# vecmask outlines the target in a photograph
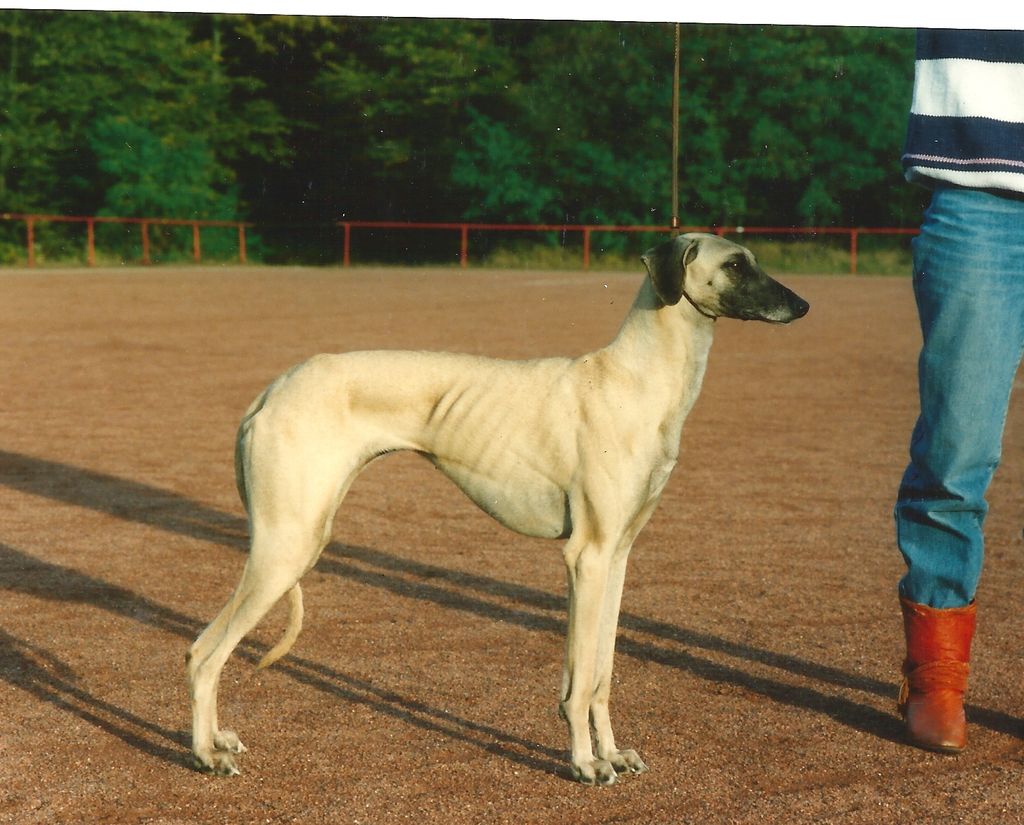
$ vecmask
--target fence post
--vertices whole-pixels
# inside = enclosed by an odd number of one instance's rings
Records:
[[[27,259],[29,268],[35,267],[35,218],[29,215],[26,219]]]
[[[343,248],[343,267],[350,267],[351,227],[350,222],[343,222],[344,235]]]
[[[142,262],[145,266],[150,264],[149,224],[145,221],[141,221],[140,227],[142,248]]]
[[[850,232],[850,257],[851,275],[855,275],[858,274],[858,230],[854,227]]]
[[[238,227],[239,259],[240,263],[244,265],[247,261],[245,224],[239,222]]]
[[[95,267],[95,221],[92,217],[87,220],[87,261],[89,267]]]
[[[468,225],[462,223],[460,230],[460,265],[462,268],[466,268],[468,263]]]
[[[200,236],[199,225],[197,222],[193,222],[192,226],[193,242],[193,254],[194,260],[197,264],[201,262],[201,257]]]
[[[590,262],[590,249],[591,227],[585,226],[583,230],[583,270],[589,270]]]

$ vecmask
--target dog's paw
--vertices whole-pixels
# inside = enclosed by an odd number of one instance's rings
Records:
[[[213,737],[213,747],[193,750],[193,764],[198,770],[220,776],[237,776],[240,772],[234,756],[247,750],[235,732],[228,730],[222,730],[215,733]]]
[[[220,750],[212,750],[205,753],[194,752],[192,756],[194,767],[200,771],[226,777],[233,776],[241,774],[232,753]]]
[[[214,735],[214,746],[217,751],[225,751],[234,754],[244,753],[247,749],[242,743],[235,732],[228,730],[221,730]]]
[[[611,762],[601,759],[593,759],[578,763],[574,763],[572,767],[574,778],[583,784],[592,785],[611,785],[615,783],[617,776],[615,768]]]
[[[637,774],[642,773],[648,770],[647,766],[636,751],[631,749],[615,751],[608,760],[612,765],[616,772]]]

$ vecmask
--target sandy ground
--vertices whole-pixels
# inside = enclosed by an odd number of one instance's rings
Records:
[[[1020,594],[1024,586],[1024,421],[1018,392],[1007,427],[1004,462],[993,486],[969,703],[971,745],[961,757],[936,756],[905,746],[893,704],[903,643],[895,587],[903,565],[893,545],[891,508],[916,410],[915,359],[919,338],[907,279],[785,278],[813,304],[810,316],[788,328],[721,321],[703,393],[684,431],[682,458],[656,514],[636,544],[627,580],[612,702],[618,740],[640,751],[651,771],[608,788],[584,788],[568,779],[566,732],[556,713],[564,627],[564,580],[558,542],[520,537],[491,522],[425,461],[398,455],[369,468],[341,507],[332,543],[305,581],[307,625],[290,657],[266,672],[253,664],[284,627],[284,606],[278,606],[229,662],[221,686],[221,717],[249,746],[236,779],[206,776],[189,768],[184,652],[236,584],[246,548],[246,525],[234,488],[232,452],[236,422],[253,396],[280,371],[316,352],[382,347],[449,349],[513,357],[582,353],[611,339],[642,275],[434,270],[184,269],[0,272],[0,589],[0,822],[11,823],[591,823],[1024,822]]]

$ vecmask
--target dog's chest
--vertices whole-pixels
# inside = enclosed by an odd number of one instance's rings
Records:
[[[535,466],[506,453],[504,462],[481,462],[471,465],[430,456],[431,461],[463,491],[473,502],[503,525],[524,535],[546,538],[565,537],[571,530],[566,493]]]

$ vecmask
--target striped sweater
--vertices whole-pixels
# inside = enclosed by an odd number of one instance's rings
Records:
[[[918,34],[913,98],[902,162],[907,179],[930,185],[937,182],[969,187],[1024,193],[1024,31],[985,31],[921,30]]]

